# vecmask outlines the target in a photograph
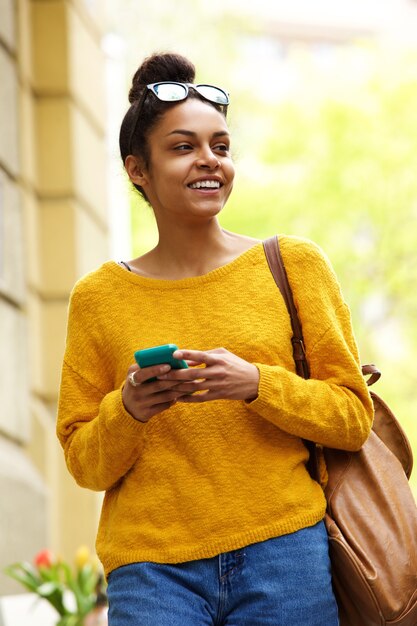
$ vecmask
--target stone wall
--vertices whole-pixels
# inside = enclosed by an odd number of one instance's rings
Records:
[[[70,559],[79,544],[87,544],[93,549],[101,496],[77,488],[65,467],[62,453],[55,436],[55,415],[61,363],[64,346],[68,295],[76,279],[102,262],[108,256],[108,237],[106,187],[104,60],[101,45],[100,3],[85,3],[81,0],[0,0],[0,407],[0,570],[11,561],[32,558],[37,551],[47,546]],[[0,595],[16,591],[18,587],[0,572]]]

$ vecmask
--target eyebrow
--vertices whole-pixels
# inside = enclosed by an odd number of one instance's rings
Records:
[[[170,136],[176,134],[180,134],[182,135],[195,137],[198,134],[194,132],[189,130],[183,129],[176,129],[167,134],[167,136]],[[213,138],[223,136],[229,136],[229,132],[225,130],[223,131],[219,131],[215,132],[212,136]]]

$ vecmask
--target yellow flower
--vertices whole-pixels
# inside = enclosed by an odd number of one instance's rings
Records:
[[[83,568],[86,564],[90,562],[91,558],[91,554],[89,549],[87,546],[83,545],[84,546],[80,546],[76,552],[75,561],[76,566],[79,570]]]

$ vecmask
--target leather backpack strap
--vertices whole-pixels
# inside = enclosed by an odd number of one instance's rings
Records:
[[[282,294],[290,315],[293,334],[292,342],[293,344],[293,351],[297,374],[306,379],[310,377],[309,366],[306,357],[302,329],[298,314],[293,298],[287,275],[280,251],[278,236],[267,239],[263,243],[266,257],[273,277]],[[381,376],[381,372],[377,366],[373,364],[362,365],[362,373],[364,377],[369,376],[367,380],[367,385],[370,386],[377,382]]]
[[[278,236],[273,237],[263,241],[265,255],[272,275],[277,285],[281,292],[290,316],[293,335],[292,339],[293,353],[297,374],[301,377],[307,379],[311,376],[306,356],[301,324],[293,298],[292,292],[280,251]],[[320,483],[320,472],[318,460],[316,444],[308,440],[302,440],[311,454],[307,463],[307,468],[312,478]]]
[[[307,380],[310,376],[309,366],[306,357],[302,329],[285,268],[283,262],[279,246],[279,241],[277,236],[264,240],[263,245],[270,270],[275,281],[282,294],[290,316],[293,335],[292,339],[293,353],[297,374]]]
[[[366,380],[368,386],[370,386],[377,382],[381,376],[381,372],[377,366],[373,364],[362,365],[362,373],[364,377],[369,376],[369,379]]]

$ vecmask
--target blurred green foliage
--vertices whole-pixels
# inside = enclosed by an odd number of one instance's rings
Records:
[[[323,57],[306,50],[298,50],[269,68],[270,80],[242,80],[242,71],[235,70],[241,81],[233,86],[230,125],[234,137],[237,174],[234,191],[220,219],[225,228],[260,238],[279,232],[298,235],[313,239],[325,250],[335,269],[350,308],[363,362],[375,362],[384,374],[375,389],[391,406],[408,434],[417,456],[416,379],[413,363],[417,345],[417,131],[417,66],[415,53],[362,44],[351,48],[335,50]],[[139,254],[157,242],[151,209],[139,207],[136,196],[133,203],[134,254]],[[283,67],[293,77],[291,87],[274,97],[271,85],[283,78]],[[417,495],[417,469],[411,480]],[[233,79],[233,69],[227,69],[228,79]]]

